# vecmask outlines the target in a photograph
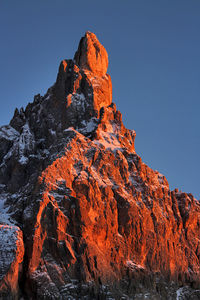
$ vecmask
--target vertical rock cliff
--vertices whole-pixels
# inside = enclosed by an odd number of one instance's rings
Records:
[[[2,242],[0,249],[0,294],[3,299],[86,299],[200,299],[200,203],[190,194],[170,190],[166,177],[145,165],[135,151],[134,144],[135,132],[124,127],[121,114],[112,101],[112,85],[110,76],[107,74],[108,58],[107,52],[93,33],[87,32],[80,42],[74,59],[63,60],[60,65],[56,82],[44,96],[36,95],[33,102],[28,104],[26,109],[16,109],[10,125],[0,127],[0,234]]]

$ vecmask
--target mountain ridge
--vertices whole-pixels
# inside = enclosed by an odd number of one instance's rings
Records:
[[[2,263],[7,268],[0,268],[1,277],[0,290],[5,299],[18,299],[22,296],[28,299],[65,299],[69,297],[85,299],[124,299],[143,299],[147,293],[150,299],[177,299],[177,292],[184,297],[198,297],[200,266],[200,203],[190,194],[182,193],[177,190],[171,191],[165,176],[145,165],[134,149],[135,131],[126,129],[122,121],[122,117],[112,100],[112,85],[110,76],[107,74],[108,60],[107,52],[93,33],[87,32],[81,40],[78,49],[73,60],[63,60],[60,65],[56,82],[44,96],[36,95],[33,103],[29,103],[25,109],[16,110],[10,124],[0,128],[1,153],[0,160],[0,187],[2,212],[0,216],[1,229],[5,238],[1,251],[5,254]],[[10,234],[15,255],[11,255],[5,241]],[[24,260],[18,256],[19,249],[24,249]],[[6,262],[6,257],[10,257],[11,264]],[[12,277],[13,269],[12,264],[17,272]]]

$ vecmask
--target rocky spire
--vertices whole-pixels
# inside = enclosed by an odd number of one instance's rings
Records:
[[[87,32],[80,42],[75,58],[61,62],[56,84],[51,87],[44,96],[36,95],[33,103],[29,103],[25,109],[16,110],[10,125],[0,127],[0,299],[146,299],[200,299],[200,203],[190,194],[183,193],[177,190],[171,192],[165,176],[145,165],[134,149],[135,132],[125,128],[122,121],[122,116],[112,101],[112,89],[110,77],[107,73],[107,53],[94,34]]]
[[[107,52],[103,46],[100,43],[97,38],[95,34],[88,31],[87,31],[84,37],[81,38],[77,52],[75,54],[74,59],[76,63],[81,69],[88,70],[95,74],[96,75],[100,76],[104,76],[106,74],[108,66],[108,56]]]
[[[90,112],[86,111],[90,116],[93,110],[98,115],[101,108],[109,106],[112,102],[112,85],[110,76],[106,73],[108,65],[108,56],[106,50],[100,43],[94,33],[86,32],[85,36],[81,38],[79,45],[74,57],[74,60],[63,60],[60,65],[59,71],[56,84],[56,93],[58,98],[67,99],[67,107],[75,107],[78,102],[72,100],[79,98],[79,95],[82,95],[81,99],[85,98],[85,106],[89,108]]]

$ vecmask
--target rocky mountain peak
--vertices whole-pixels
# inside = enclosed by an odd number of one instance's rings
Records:
[[[95,34],[88,31],[87,31],[85,35],[80,41],[78,49],[74,57],[74,59],[77,65],[82,69],[91,71],[94,75],[101,76],[107,75],[106,74],[108,66],[108,55],[106,50],[105,49],[98,40]]]
[[[85,36],[81,38],[76,54],[75,52],[74,60],[70,59],[66,59],[61,62],[56,83],[56,91],[57,97],[67,101],[67,107],[75,107],[78,102],[74,99],[80,98],[80,94],[82,100],[85,99],[85,106],[89,107],[90,112],[89,115],[99,115],[100,108],[109,106],[112,102],[112,84],[110,76],[106,73],[108,65],[108,56],[106,50],[100,43],[94,33],[86,32]]]
[[[155,299],[188,299],[195,300],[200,298],[200,203],[190,194],[183,193],[177,190],[171,191],[165,176],[147,166],[137,154],[134,147],[135,131],[124,128],[122,116],[112,101],[112,86],[110,77],[107,73],[107,53],[94,34],[88,32],[81,40],[74,59],[65,59],[61,62],[56,82],[44,96],[36,95],[33,102],[28,104],[25,109],[16,110],[9,125],[0,127],[0,299],[88,299]]]

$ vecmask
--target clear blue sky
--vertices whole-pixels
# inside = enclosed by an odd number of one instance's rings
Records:
[[[172,190],[176,187],[187,192],[192,192],[199,200],[200,196],[200,123],[199,119],[200,105],[200,0],[152,0],[96,1],[36,0],[32,1],[22,0],[0,0],[0,99],[1,103],[0,118],[0,125],[7,124],[12,116],[15,108],[23,106],[32,101],[34,94],[39,93],[43,94],[55,81],[60,61],[65,58],[72,58],[77,47],[79,40],[86,30],[94,32],[107,50],[109,55],[109,72],[112,78],[113,86],[113,100],[123,115],[124,124],[129,128],[136,130],[136,151],[149,166],[158,170],[166,176]]]

